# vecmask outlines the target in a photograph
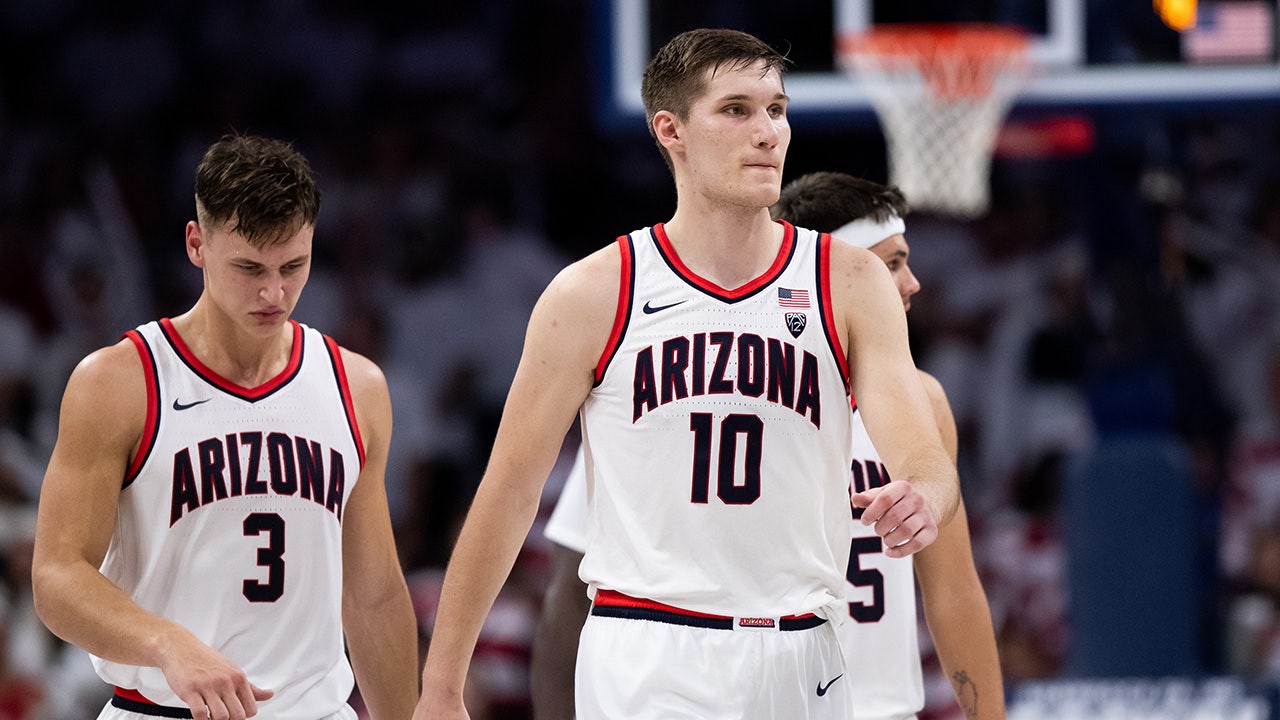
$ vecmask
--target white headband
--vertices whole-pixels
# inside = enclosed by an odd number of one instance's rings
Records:
[[[831,232],[832,236],[841,241],[862,248],[869,248],[896,234],[905,233],[905,223],[903,219],[895,214],[882,223],[869,217],[865,217],[851,222]]]

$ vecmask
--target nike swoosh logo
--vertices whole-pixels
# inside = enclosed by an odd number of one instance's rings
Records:
[[[175,411],[182,411],[209,401],[213,398],[204,398],[206,399],[199,400],[189,403],[181,403],[179,400],[175,399],[172,406]]]
[[[816,692],[819,697],[824,696],[832,685],[838,680],[844,676],[841,674],[832,679],[824,685],[825,684],[820,683],[817,685]]]
[[[687,300],[682,300],[670,304],[657,306],[652,306],[650,302],[646,302],[642,309],[645,314],[653,314],[684,303]]]

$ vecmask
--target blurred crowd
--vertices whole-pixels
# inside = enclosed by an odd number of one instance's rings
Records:
[[[181,250],[182,224],[193,217],[191,175],[202,148],[227,130],[249,131],[292,140],[316,166],[324,194],[312,275],[295,316],[381,363],[391,387],[396,425],[387,482],[397,536],[425,642],[454,533],[479,479],[533,302],[558,269],[622,233],[670,216],[672,197],[666,170],[643,130],[607,134],[594,127],[588,0],[423,4],[337,0],[233,1],[200,7],[151,0],[15,2],[0,0],[0,550],[0,720],[67,720],[92,716],[109,695],[81,653],[48,634],[34,614],[30,592],[31,539],[43,468],[55,437],[62,386],[78,359],[144,321],[185,311],[201,285]],[[1280,202],[1280,136],[1274,108],[1093,112],[1094,146],[1069,158],[1005,157],[996,159],[991,213],[968,223],[918,212],[907,219],[913,266],[924,287],[909,316],[916,359],[946,387],[961,431],[961,474],[979,564],[995,618],[1005,675],[1011,684],[1066,674],[1073,629],[1061,500],[1074,462],[1110,437],[1143,433],[1183,447],[1200,525],[1167,530],[1195,536],[1205,585],[1199,602],[1198,657],[1201,671],[1280,683]],[[476,718],[529,718],[528,652],[546,570],[546,545],[538,524],[483,633],[472,678]],[[798,126],[787,176],[836,169],[885,180],[880,131]],[[926,720],[958,718],[947,681],[932,671]],[[543,496],[549,513],[575,445],[572,436]]]

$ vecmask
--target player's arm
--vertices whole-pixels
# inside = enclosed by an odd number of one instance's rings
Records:
[[[343,512],[343,582],[342,617],[348,648],[360,693],[375,720],[401,720],[410,716],[418,696],[416,619],[397,553],[390,521],[384,478],[392,426],[392,412],[386,380],[376,364],[364,357],[343,349],[342,357],[355,407],[356,417],[365,449],[365,463]]]
[[[867,492],[854,494],[854,503],[865,509],[862,522],[872,524],[884,541],[886,556],[903,557],[919,550],[935,540],[939,526],[952,516],[960,498],[955,466],[943,447],[932,417],[929,402],[914,365],[909,349],[905,311],[887,268],[872,252],[842,243],[831,242],[831,290],[841,338],[849,362],[851,387],[872,441],[895,482]]]
[[[256,700],[268,699],[272,693],[254,688],[235,664],[206,645],[183,627],[144,610],[99,572],[115,528],[119,495],[130,458],[138,449],[146,420],[148,391],[141,361],[134,344],[127,340],[89,355],[76,367],[69,379],[60,410],[58,438],[46,471],[39,503],[32,572],[34,600],[41,619],[54,634],[102,658],[123,664],[160,667],[173,691],[202,717],[207,706],[216,717],[242,718],[256,714]]]
[[[533,709],[536,720],[573,720],[575,715],[574,688],[576,657],[580,634],[590,608],[586,585],[577,574],[584,554],[553,541],[551,559],[552,574],[544,594],[542,608],[534,638],[531,671]]]
[[[974,563],[965,508],[962,501],[953,518],[941,527],[937,540],[914,557],[914,566],[920,586],[924,614],[944,671],[968,720],[1002,720],[1006,717],[1002,676],[989,606]],[[943,389],[936,379],[921,371],[921,378],[931,403],[935,420],[946,450],[953,460],[957,457],[957,433],[953,414]]]
[[[423,676],[423,696],[414,716],[416,720],[445,720],[466,716],[461,692],[481,626],[507,576],[535,517],[541,490],[559,452],[565,434],[592,386],[594,368],[608,340],[618,300],[620,261],[618,250],[612,246],[568,267],[554,279],[535,306],[529,322],[524,349],[507,398],[489,462],[460,533],[446,573]]]

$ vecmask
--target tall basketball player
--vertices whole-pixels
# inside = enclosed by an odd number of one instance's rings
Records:
[[[387,383],[376,364],[289,318],[309,273],[320,196],[307,161],[285,142],[250,136],[228,136],[208,148],[195,174],[196,219],[185,226],[187,257],[203,271],[204,291],[187,313],[131,329],[119,343],[90,354],[74,369],[63,398],[58,439],[45,477],[39,510],[33,574],[37,610],[52,632],[90,652],[99,675],[117,690],[99,717],[116,720],[173,717],[291,720],[355,719],[348,703],[355,679],[374,718],[407,718],[416,699],[416,624],[391,533],[383,476],[392,425]]]
[[[844,573],[849,551],[850,384],[896,482],[854,496],[894,557],[906,556],[928,545],[958,504],[957,474],[932,422],[929,403],[909,354],[903,308],[884,264],[867,250],[831,243],[817,233],[770,219],[768,208],[778,197],[790,132],[782,74],[785,58],[753,36],[729,30],[694,30],[679,35],[658,52],[645,72],[642,90],[651,131],[675,177],[678,203],[671,221],[636,231],[563,270],[536,305],[489,463],[446,574],[416,720],[464,718],[464,680],[479,629],[535,516],[541,489],[571,423],[579,413],[591,487],[590,540],[582,571],[594,597],[577,664],[577,706],[581,718],[847,718],[851,707],[843,660],[832,624],[844,615]]]
[[[967,716],[973,720],[1000,720],[1005,717],[1002,678],[989,608],[973,559],[963,501],[952,519],[941,528],[936,542],[909,558],[885,558],[881,539],[859,520],[862,510],[853,509],[851,552],[846,576],[848,617],[838,627],[855,704],[853,720],[909,720],[925,708],[922,666],[917,640],[916,575],[920,583],[928,625],[944,669]],[[553,542],[552,570],[535,639],[532,669],[534,711],[538,720],[569,720],[575,717],[573,667],[588,599],[578,572],[587,543],[588,510],[584,456],[580,450],[544,533]],[[910,269],[904,219],[910,209],[899,189],[841,173],[819,172],[805,175],[786,185],[770,214],[810,228],[832,232],[833,239],[869,249],[887,264],[906,309],[921,286]],[[855,492],[890,481],[855,406],[853,428],[854,456],[851,485]],[[946,395],[936,379],[920,371],[946,451],[955,459],[957,448],[956,425]]]

